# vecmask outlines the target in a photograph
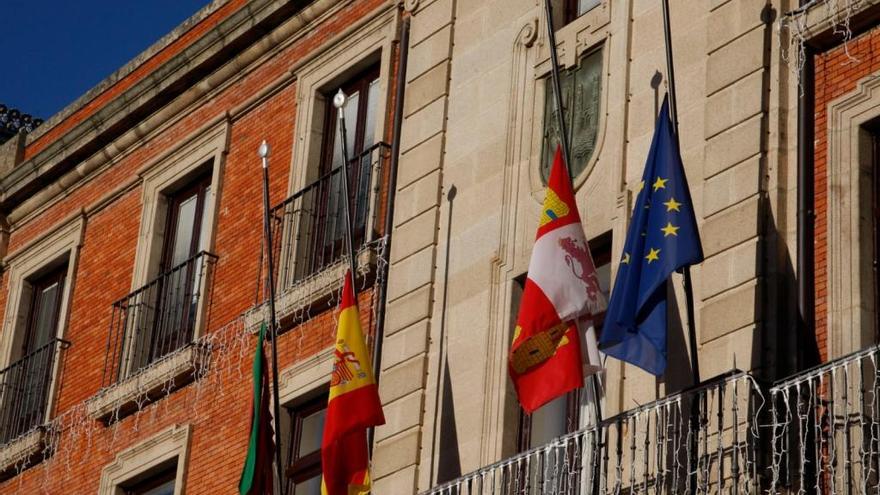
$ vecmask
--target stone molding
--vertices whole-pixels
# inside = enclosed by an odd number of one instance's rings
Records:
[[[43,428],[37,428],[31,430],[23,435],[0,447],[0,479],[11,474],[13,474],[20,469],[28,466],[37,459],[39,459],[45,452],[46,445],[50,444],[49,439],[49,433]]]
[[[46,132],[50,130],[130,74],[148,60],[160,52],[231,0],[214,0],[180,24],[173,30],[154,43],[123,66],[115,71],[73,102],[54,115],[48,117],[43,124],[28,135],[28,143],[35,141]]]
[[[289,288],[278,292],[275,299],[276,305],[276,320],[279,325],[288,326],[291,321],[296,324],[308,318],[309,312],[315,305],[325,301],[332,301],[334,294],[341,290],[341,284],[344,276],[349,267],[348,258],[344,257],[338,261]],[[357,274],[356,278],[369,276],[375,273],[378,261],[379,254],[373,245],[369,245],[362,248],[357,255]],[[267,303],[258,305],[244,314],[245,327],[248,332],[256,333],[262,322],[269,320],[269,309]],[[317,308],[316,312],[326,311],[328,308]]]
[[[333,356],[335,347],[329,347],[303,361],[281,370],[279,377],[279,400],[281,404],[287,404],[294,403],[299,399],[312,393],[316,390],[329,385],[329,376],[333,366]]]
[[[86,412],[89,417],[110,424],[135,411],[141,406],[159,398],[195,379],[210,363],[211,351],[206,347],[195,344],[187,346],[164,357],[132,375],[108,387],[101,389],[97,394],[86,400]]]
[[[98,495],[117,495],[123,492],[120,486],[138,476],[146,475],[152,470],[160,468],[175,460],[177,465],[174,491],[174,495],[182,495],[186,493],[185,487],[187,467],[193,427],[189,424],[182,425],[176,424],[150,438],[117,454],[114,462],[108,465],[103,469],[98,491]]]
[[[245,51],[235,56],[209,76],[185,91],[173,101],[139,122],[137,126],[117,136],[99,152],[87,158],[36,194],[14,206],[9,215],[10,224],[14,224],[28,220],[69,192],[75,189],[127,155],[137,146],[147,142],[177,123],[195,106],[224,91],[259,67],[263,61],[275,55],[311,32],[308,28],[329,19],[345,4],[339,0],[315,0],[311,4]],[[79,132],[79,126],[58,139],[67,147],[60,151],[47,148],[29,160],[28,170],[37,170],[25,177],[21,165],[6,176],[0,177],[0,183],[13,183],[0,197],[0,202],[4,201],[12,189],[42,175],[43,171],[61,164],[72,151],[96,138],[99,130],[104,128],[104,119],[98,113],[85,120],[86,132]],[[235,118],[269,95],[290,84],[294,79],[288,71],[268,84],[264,90],[248,97],[245,102],[228,111],[230,118]],[[124,93],[121,97],[124,108],[115,110],[122,116],[134,111],[133,104],[139,101],[138,96]],[[288,3],[281,0],[274,0],[280,7]],[[116,99],[107,105],[119,105]],[[252,13],[255,9],[251,6],[247,10]],[[40,160],[41,165],[35,165],[35,160]],[[325,50],[324,45],[315,51]],[[336,40],[327,40],[331,44]]]
[[[829,358],[841,356],[874,343],[874,315],[873,272],[871,246],[873,233],[870,216],[863,218],[863,213],[872,209],[872,195],[870,181],[873,170],[870,136],[862,126],[871,120],[880,117],[880,76],[873,74],[861,80],[854,90],[829,104],[828,109],[828,254],[828,300]]]

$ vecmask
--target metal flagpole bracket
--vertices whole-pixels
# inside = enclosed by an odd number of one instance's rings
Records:
[[[344,107],[347,102],[347,95],[340,89],[333,98],[333,104],[337,109],[339,129],[339,135],[342,158],[341,170],[342,180],[342,186],[344,198],[343,205],[346,227],[347,246],[349,255],[349,264],[351,273],[353,294],[356,302],[358,293],[355,281],[357,265],[356,254],[354,250],[353,233],[353,224],[351,214],[351,206],[353,199],[350,193],[349,156],[347,146],[346,124],[345,120]]]

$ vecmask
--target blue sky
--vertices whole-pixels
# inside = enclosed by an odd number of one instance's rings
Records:
[[[0,74],[0,102],[44,119],[58,112],[207,4],[210,0],[0,0],[0,46],[3,69]]]

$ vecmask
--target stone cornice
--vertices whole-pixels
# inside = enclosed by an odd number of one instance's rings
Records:
[[[299,10],[298,3],[284,0],[251,0],[245,8],[238,10],[155,70],[147,77],[136,83],[33,157],[13,169],[0,180],[0,207],[8,211],[47,182],[96,154],[111,154],[114,140],[139,124],[144,119],[172,101],[198,81],[209,75],[237,54],[246,49],[265,34],[279,25],[294,12]],[[52,126],[44,124],[46,130]]]
[[[163,50],[231,0],[214,0],[209,4],[202,8],[152,45],[96,85],[59,112],[45,120],[42,126],[32,132],[28,136],[27,144],[31,143],[40,137],[98,96],[112,87],[139,67],[145,62]]]

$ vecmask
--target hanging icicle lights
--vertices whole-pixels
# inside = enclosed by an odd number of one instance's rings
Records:
[[[85,401],[66,409],[48,423],[35,428],[45,430],[42,461],[33,466],[24,458],[16,466],[16,478],[6,482],[19,490],[32,486],[33,476],[37,478],[41,493],[56,493],[59,481],[95,475],[84,471],[94,465],[89,453],[114,453],[134,445],[175,422],[188,423],[194,426],[213,424],[218,418],[229,417],[228,405],[234,400],[240,400],[242,392],[250,386],[250,371],[254,350],[254,321],[258,321],[265,305],[261,304],[250,308],[228,323],[201,336],[191,345],[201,348],[209,357],[209,364],[196,369],[192,383],[181,388],[175,385],[176,376],[171,375],[164,377],[160,393],[148,396],[146,388],[139,390],[134,411],[123,415],[117,408],[106,425],[88,415]],[[291,292],[307,295],[280,314],[293,315],[297,323],[304,324],[316,315],[334,309],[341,293],[343,279],[331,280],[329,289],[326,273],[317,273],[276,297],[281,300]],[[362,247],[358,256],[363,258],[367,252],[376,259],[376,270],[388,270],[383,262],[387,244],[385,236]],[[279,339],[280,345],[294,347],[296,356],[304,356],[303,331],[293,330],[301,335],[292,339]],[[365,275],[372,269],[364,263],[358,270],[362,280],[360,290],[365,294],[371,279]],[[325,306],[314,307],[301,301],[318,299],[329,290],[331,295]],[[368,328],[373,329],[377,298],[371,294],[369,301],[372,310]],[[176,358],[173,353],[153,363],[150,369],[162,369],[163,361]],[[327,326],[327,341],[332,342],[335,331],[335,312],[333,312],[333,326]],[[347,266],[347,257],[337,261]],[[173,392],[176,400],[165,400]],[[242,423],[243,432],[247,425]]]
[[[813,0],[792,11],[781,15],[778,22],[781,57],[797,80],[799,89],[803,87],[800,79],[806,59],[806,43],[811,36],[817,34],[815,25],[812,30],[808,24],[808,13],[817,12],[824,20],[818,27],[821,32],[830,28],[834,36],[840,39],[849,58],[853,61],[857,60],[849,54],[848,45],[853,35],[851,28],[851,20],[864,0]]]

